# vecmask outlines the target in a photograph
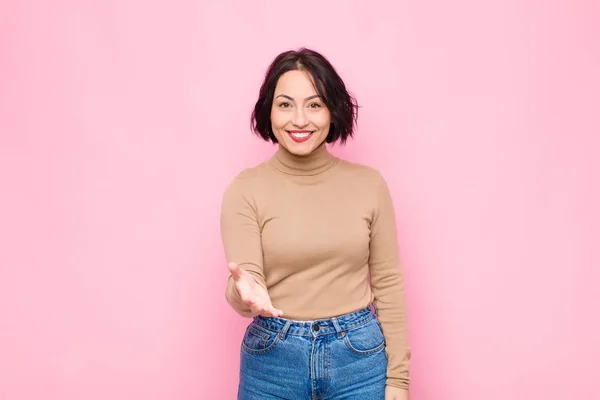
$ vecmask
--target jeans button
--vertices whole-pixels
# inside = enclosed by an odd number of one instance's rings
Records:
[[[315,323],[312,327],[314,331],[319,331],[320,329],[319,325]]]

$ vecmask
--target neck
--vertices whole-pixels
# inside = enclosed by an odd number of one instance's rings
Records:
[[[281,172],[292,175],[317,175],[329,169],[335,162],[335,157],[331,156],[327,149],[324,141],[320,146],[315,149],[309,154],[300,156],[291,153],[281,145],[275,155],[270,160],[271,165]]]

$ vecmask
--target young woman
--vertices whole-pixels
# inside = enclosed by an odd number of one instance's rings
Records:
[[[399,264],[394,209],[386,183],[379,172],[371,168],[332,157],[325,143],[344,142],[353,135],[357,114],[356,103],[332,65],[319,53],[306,49],[281,53],[269,67],[252,115],[252,128],[262,139],[279,144],[275,156],[258,166],[244,170],[231,183],[224,194],[221,217],[221,233],[230,273],[225,297],[233,309],[243,316],[253,318],[243,338],[238,399],[251,400],[288,399],[408,400],[410,350],[407,341],[406,316],[401,269]]]

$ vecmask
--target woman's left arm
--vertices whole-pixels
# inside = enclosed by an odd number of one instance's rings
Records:
[[[409,363],[411,352],[408,343],[406,305],[404,291],[403,277],[399,258],[394,206],[389,191],[388,186],[381,174],[377,174],[379,180],[377,194],[378,198],[371,224],[369,265],[372,289],[379,314],[379,318],[386,341],[386,352],[388,360],[387,380],[386,384],[391,392],[399,397],[388,397],[405,400],[401,394],[408,394],[409,382]]]

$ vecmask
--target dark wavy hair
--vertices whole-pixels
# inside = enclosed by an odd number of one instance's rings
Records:
[[[252,131],[265,140],[277,143],[277,140],[272,130],[270,117],[275,89],[279,78],[285,73],[292,70],[300,70],[309,73],[315,84],[315,89],[330,112],[332,120],[328,135],[325,140],[328,143],[333,143],[339,140],[343,144],[348,138],[353,136],[358,116],[358,106],[356,100],[346,88],[345,84],[332,65],[325,57],[316,51],[305,48],[301,48],[296,51],[292,50],[281,53],[274,60],[269,67],[259,92],[259,96],[251,116],[251,125]]]

